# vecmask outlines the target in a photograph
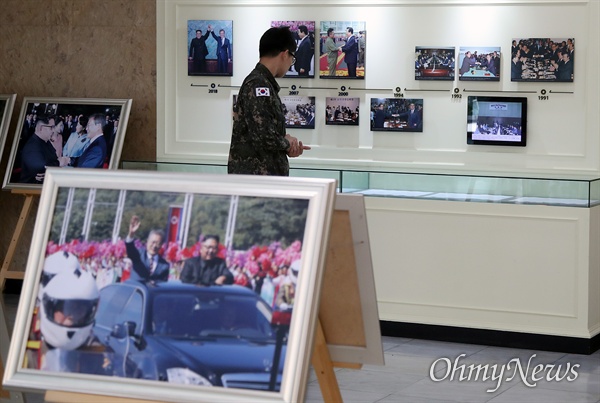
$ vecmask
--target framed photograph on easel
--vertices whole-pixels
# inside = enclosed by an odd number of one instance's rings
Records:
[[[264,402],[291,403],[303,400],[318,315],[317,309],[328,235],[335,197],[335,180],[132,171],[47,169],[4,380],[7,387],[49,390],[177,402]]]
[[[44,180],[46,167],[116,169],[118,165],[131,107],[132,99],[111,99],[39,98],[25,97],[20,114],[2,189],[30,189],[39,190]]]

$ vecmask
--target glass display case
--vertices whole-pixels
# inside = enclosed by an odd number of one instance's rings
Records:
[[[290,176],[297,177],[326,178],[337,180],[339,193],[360,193],[370,197],[383,197],[494,203],[527,204],[578,207],[590,207],[600,204],[600,177],[590,176],[554,176],[523,174],[511,174],[503,177],[495,173],[487,175],[481,174],[435,172],[391,171],[364,170],[339,168],[303,168],[295,167],[290,169]],[[227,174],[227,165],[188,163],[128,161],[122,161],[122,169]]]

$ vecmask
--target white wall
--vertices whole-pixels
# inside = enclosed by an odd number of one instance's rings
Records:
[[[343,166],[392,169],[437,169],[445,171],[537,172],[564,174],[596,174],[600,172],[600,135],[599,37],[600,5],[598,1],[451,1],[378,1],[364,5],[354,1],[300,1],[157,0],[158,72],[158,116],[157,161],[226,162],[231,132],[231,104],[236,88],[218,87],[218,94],[209,94],[207,87],[192,87],[191,84],[239,86],[258,60],[258,40],[273,20],[315,20],[317,28],[322,20],[366,20],[367,38],[366,80],[278,79],[281,86],[332,87],[337,90],[300,89],[300,96],[316,96],[317,121],[316,130],[289,129],[290,133],[313,146],[313,150],[292,162],[292,166]],[[466,146],[466,99],[469,94],[464,89],[492,91],[535,91],[526,95],[529,101],[527,148],[479,146]],[[420,46],[485,46],[502,46],[502,77],[500,82],[427,82],[414,80],[414,47]],[[511,39],[528,37],[575,38],[575,79],[573,83],[518,83],[509,81]],[[191,77],[187,75],[187,19],[233,19],[233,77]],[[414,89],[442,89],[448,92],[405,92],[405,97],[424,98],[424,133],[371,132],[368,128],[370,97],[392,97],[395,87]],[[354,88],[390,89],[392,91],[349,91],[349,96],[361,98],[360,127],[324,126],[325,96],[337,96],[341,85]],[[547,101],[538,100],[541,89],[573,93],[569,94],[550,94]],[[462,100],[451,99],[451,89],[460,88]],[[287,95],[287,88],[280,95]]]

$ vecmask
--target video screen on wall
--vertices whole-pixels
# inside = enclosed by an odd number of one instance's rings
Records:
[[[574,82],[574,52],[575,40],[572,38],[517,38],[512,40],[511,57],[511,81],[554,82]]]
[[[359,112],[360,98],[346,97],[326,97],[326,125],[350,125],[359,126]]]
[[[499,81],[501,68],[500,47],[491,47],[475,46],[465,47],[461,46],[459,52],[457,68],[457,73],[460,81]]]
[[[477,96],[469,96],[467,104],[468,105],[467,128],[467,144],[514,146],[526,147],[527,123],[527,98],[521,97],[499,97]]]
[[[455,70],[455,47],[429,47],[417,46],[415,49],[415,80],[454,80]]]
[[[283,105],[283,109],[285,117],[285,122],[286,128],[315,129],[315,96],[306,97],[308,96],[283,96],[281,99]]]
[[[387,98],[371,98],[370,105],[370,122],[372,131],[388,131],[411,132],[423,132],[423,99]]]

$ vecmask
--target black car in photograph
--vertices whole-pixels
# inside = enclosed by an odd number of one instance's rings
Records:
[[[101,343],[114,352],[113,365],[116,376],[164,381],[175,383],[279,391],[288,333],[271,324],[272,310],[256,293],[242,286],[214,286],[204,287],[178,282],[143,283],[135,281],[121,283],[113,284],[101,289],[94,333]]]

